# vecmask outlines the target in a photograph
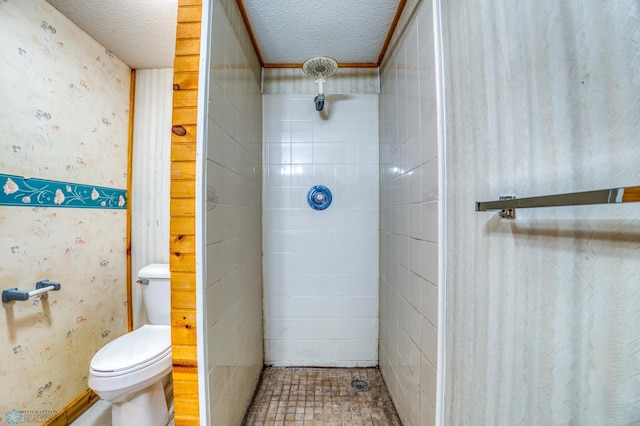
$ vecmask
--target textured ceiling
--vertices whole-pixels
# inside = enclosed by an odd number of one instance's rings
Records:
[[[240,0],[244,6],[250,27],[254,34],[259,52],[265,65],[276,64],[299,64],[313,56],[329,56],[341,63],[377,64],[401,0],[319,0],[315,1],[303,0]]]
[[[161,68],[173,68],[176,28],[177,0],[46,0],[50,4],[129,66],[134,69]]]
[[[384,51],[389,32],[393,27],[396,14],[406,0],[236,0],[246,13],[244,17],[252,33],[263,64],[267,66],[298,65],[313,56],[332,56],[342,65],[350,64],[377,65]],[[173,66],[175,43],[177,0],[46,0],[54,7],[133,69],[160,68],[169,68]]]

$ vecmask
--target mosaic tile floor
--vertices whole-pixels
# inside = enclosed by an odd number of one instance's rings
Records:
[[[260,386],[257,391],[252,405],[248,410],[244,426],[336,426],[340,425],[359,426],[402,426],[378,368],[282,368],[268,367],[263,372]],[[364,381],[368,386],[363,390],[357,390],[351,385],[354,380]]]

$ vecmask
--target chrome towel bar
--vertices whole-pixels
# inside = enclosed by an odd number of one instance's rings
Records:
[[[527,208],[550,207],[603,204],[614,204],[634,202],[640,202],[640,186],[632,186],[591,191],[569,193],[523,198],[517,198],[514,196],[501,196],[499,201],[486,201],[476,202],[476,211],[500,210],[500,217],[512,219],[515,218],[515,208]]]

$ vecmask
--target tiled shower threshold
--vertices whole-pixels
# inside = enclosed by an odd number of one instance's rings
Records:
[[[402,426],[379,370],[375,368],[322,368],[290,367],[286,368],[268,367],[263,370],[260,384],[253,401],[247,412],[243,426],[336,426],[340,425],[377,426]]]

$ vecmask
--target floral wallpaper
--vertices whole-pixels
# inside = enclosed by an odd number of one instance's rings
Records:
[[[3,303],[0,315],[0,424],[41,423],[62,409],[87,389],[88,368],[92,356],[105,344],[126,331],[126,201],[130,69],[43,0],[0,0],[0,60],[3,100],[0,104],[0,189],[0,289],[16,287],[20,290],[33,290],[37,280],[46,279],[61,283],[61,290],[24,301]]]

